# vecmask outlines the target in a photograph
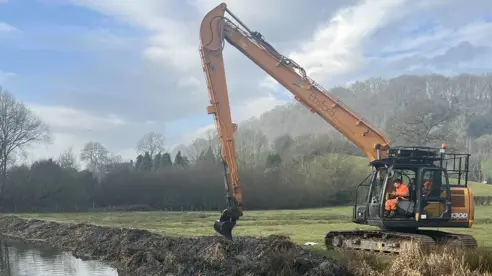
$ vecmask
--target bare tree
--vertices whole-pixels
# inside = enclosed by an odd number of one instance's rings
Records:
[[[208,149],[211,145],[209,141],[203,138],[196,138],[191,144],[186,147],[186,150],[182,151],[185,155],[189,157],[191,161],[192,161],[196,162],[203,152],[208,150]]]
[[[145,152],[149,152],[150,156],[152,157],[159,152],[165,151],[164,150],[164,144],[165,140],[163,135],[161,133],[153,132],[149,132],[142,137],[138,143],[137,146],[138,152],[144,154]]]
[[[69,168],[77,170],[79,169],[79,165],[77,161],[77,159],[73,151],[73,147],[69,147],[67,150],[59,155],[58,160],[57,160],[59,165],[63,168]]]
[[[243,128],[238,131],[236,135],[236,149],[239,161],[242,163],[242,166],[247,166],[252,167],[263,161],[261,161],[261,155],[265,150],[268,146],[268,140],[266,136],[259,130],[250,128]]]
[[[0,200],[3,198],[4,190],[7,180],[7,172],[8,166],[16,154],[24,152],[25,148],[31,144],[36,143],[49,142],[51,137],[49,127],[45,124],[22,103],[15,100],[14,96],[0,87],[0,170],[2,181],[0,184]]]
[[[111,164],[115,164],[124,162],[123,161],[123,159],[121,155],[111,154],[108,161]]]
[[[88,142],[83,148],[80,156],[81,160],[87,162],[88,168],[91,172],[96,173],[100,171],[110,160],[110,154],[107,148],[102,145],[101,143],[97,142]]]
[[[425,145],[432,146],[437,146],[437,145],[455,138],[451,126],[452,120],[456,117],[457,113],[454,109],[435,99],[431,100],[426,99],[424,100],[416,101],[409,104],[403,113],[393,119],[392,127],[389,132],[398,140],[408,145],[414,145],[421,146]]]

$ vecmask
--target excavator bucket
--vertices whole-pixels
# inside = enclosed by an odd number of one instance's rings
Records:
[[[237,219],[242,215],[242,212],[235,206],[231,207],[224,210],[223,211],[219,219],[214,222],[214,229],[220,234],[224,236],[229,239],[232,239],[232,231],[236,224]]]
[[[216,231],[218,233],[229,239],[232,239],[232,231],[236,223],[235,221],[227,220],[229,221],[224,221],[216,220],[214,223],[214,228]]]

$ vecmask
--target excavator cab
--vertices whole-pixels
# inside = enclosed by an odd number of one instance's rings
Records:
[[[422,148],[394,148],[389,151],[389,157],[371,162],[373,170],[370,176],[357,187],[356,200],[356,205],[354,206],[353,221],[359,224],[366,224],[390,229],[405,228],[415,229],[419,227],[443,227],[443,223],[450,225],[453,211],[453,200],[449,178],[449,173],[458,175],[458,183],[465,175],[465,188],[467,179],[469,154],[447,154],[442,149]],[[385,204],[393,188],[392,184],[395,179],[401,180],[402,184],[408,187],[408,195],[403,199],[397,199],[397,205],[396,216],[389,218],[384,216]],[[448,168],[450,160],[453,164],[454,168]]]
[[[438,243],[446,243],[452,241],[467,247],[477,247],[476,239],[469,235],[454,234],[432,230],[422,230],[421,228],[461,227],[468,228],[473,224],[474,205],[471,193],[467,186],[469,159],[470,154],[452,153],[446,153],[444,144],[442,149],[422,148],[391,148],[387,158],[371,161],[372,173],[357,187],[356,202],[354,207],[353,218],[354,223],[379,227],[382,231],[330,231],[325,238],[326,247],[346,247],[363,250],[391,252],[398,252],[412,241],[416,240],[423,244],[432,245]],[[390,217],[384,217],[385,202],[392,189],[392,184],[395,179],[401,180],[402,184],[408,186],[408,195],[403,199],[398,199],[396,216]],[[451,178],[455,183],[451,185]]]

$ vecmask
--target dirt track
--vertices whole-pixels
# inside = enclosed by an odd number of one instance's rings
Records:
[[[97,259],[107,263],[118,269],[119,275],[201,275],[297,275],[345,275],[343,268],[330,259],[314,255],[281,236],[271,236],[266,238],[236,237],[233,242],[217,236],[210,236],[198,238],[167,237],[144,230],[110,228],[84,224],[61,224],[33,219],[27,220],[11,216],[0,217],[0,232],[4,235],[29,241],[33,243],[44,243],[56,246],[61,249],[72,251],[74,256],[89,259]]]

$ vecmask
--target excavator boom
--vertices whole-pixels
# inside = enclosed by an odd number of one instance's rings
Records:
[[[222,3],[207,14],[202,21],[200,28],[200,52],[210,98],[210,105],[207,109],[209,114],[214,115],[221,147],[221,154],[225,170],[226,194],[228,207],[216,223],[214,228],[220,233],[229,237],[237,219],[242,215],[243,208],[242,195],[235,152],[234,133],[236,126],[232,122],[227,85],[222,51],[226,41],[235,47],[293,94],[295,98],[312,112],[317,114],[329,123],[361,149],[371,161],[386,157],[390,142],[379,130],[370,124],[361,116],[352,111],[339,100],[306,75],[305,71],[299,64],[277,52],[272,46],[263,39],[260,33],[253,32],[228,10],[226,4]],[[239,26],[224,16],[226,12],[234,18],[239,24]]]

